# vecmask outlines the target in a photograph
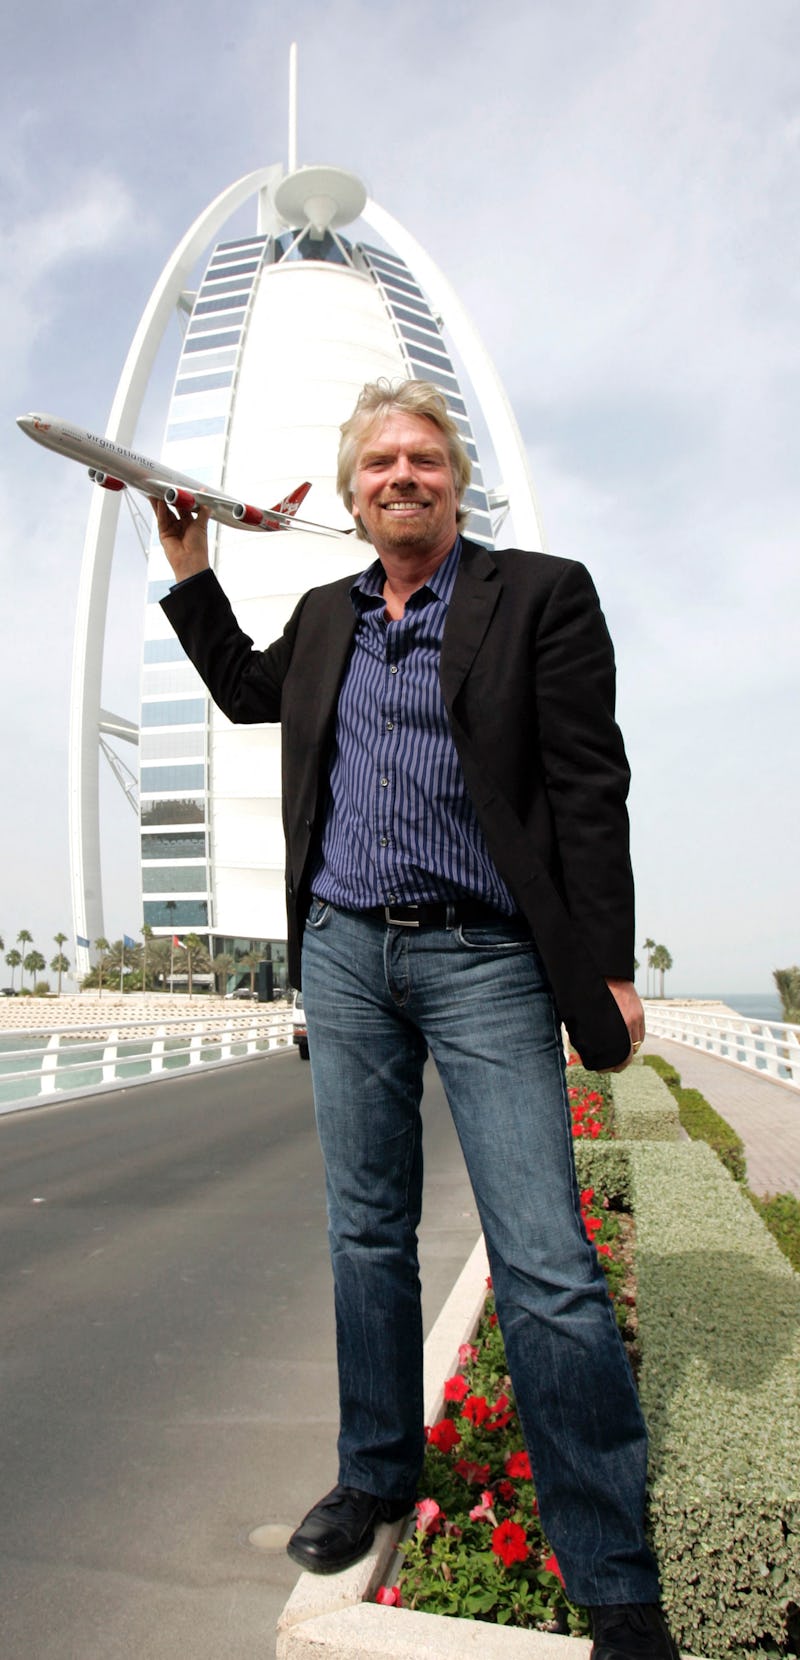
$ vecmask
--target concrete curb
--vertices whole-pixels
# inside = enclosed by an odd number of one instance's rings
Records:
[[[339,1574],[325,1576],[302,1574],[278,1621],[277,1660],[417,1660],[430,1656],[442,1660],[460,1660],[466,1653],[505,1660],[588,1660],[590,1641],[381,1606],[369,1600],[390,1574],[392,1554],[406,1524],[401,1521],[378,1528],[372,1551],[351,1568]],[[473,1336],[485,1299],[488,1264],[482,1237],[477,1243],[424,1345],[425,1422],[431,1424],[440,1417],[444,1406],[443,1383],[457,1368],[459,1345]]]

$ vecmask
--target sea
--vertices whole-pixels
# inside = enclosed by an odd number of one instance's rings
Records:
[[[691,997],[706,1000],[713,997],[745,1017],[762,1020],[782,1021],[782,1007],[777,991],[753,993],[699,992],[675,992],[670,987],[667,995],[678,999]]]

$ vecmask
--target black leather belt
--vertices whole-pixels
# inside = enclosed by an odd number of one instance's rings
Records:
[[[368,908],[357,914],[384,922],[388,925],[415,928],[428,927],[447,928],[461,925],[473,927],[499,925],[515,920],[490,905],[474,899],[465,898],[448,902],[444,901],[419,904],[393,904]]]

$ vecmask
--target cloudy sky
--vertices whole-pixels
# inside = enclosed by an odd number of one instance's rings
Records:
[[[133,330],[166,258],[203,205],[242,173],[286,157],[289,42],[299,44],[299,160],[349,167],[427,249],[459,291],[503,377],[528,449],[551,551],[586,561],[596,580],[617,646],[621,715],[634,773],[631,805],[640,941],[649,933],[673,952],[673,992],[769,992],[772,968],[800,960],[798,706],[800,339],[800,12],[793,0],[494,0],[410,0],[386,10],[364,1],[156,0],[76,0],[68,7],[9,7],[2,26],[0,396],[2,775],[0,926],[7,950],[23,927],[49,959],[56,930],[72,935],[67,844],[67,717],[76,590],[89,496],[84,474],[32,447],[13,425],[16,413],[47,408],[102,431]],[[112,586],[104,692],[105,706],[136,718],[144,560],[130,531],[120,537]],[[136,821],[110,776],[103,786],[105,925],[109,938],[139,930]],[[142,448],[158,451],[179,341],[177,324],[161,350],[137,437]]]

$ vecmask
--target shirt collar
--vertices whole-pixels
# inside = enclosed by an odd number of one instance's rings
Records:
[[[455,583],[461,551],[461,537],[458,533],[452,548],[445,559],[418,592],[426,590],[445,605],[449,605]],[[349,591],[356,611],[360,614],[373,607],[370,602],[383,599],[383,591],[386,575],[381,561],[377,559],[353,583]]]

